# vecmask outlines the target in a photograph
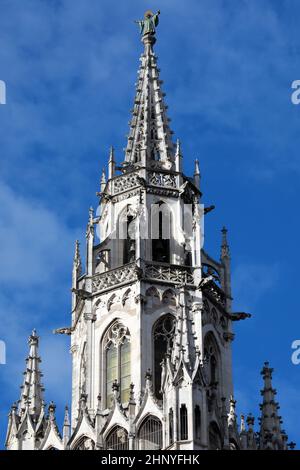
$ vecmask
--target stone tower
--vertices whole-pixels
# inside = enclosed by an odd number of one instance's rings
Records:
[[[32,396],[27,392],[22,396],[19,413],[14,407],[10,413],[7,448],[23,448],[19,441],[20,424],[26,416],[42,430],[40,438],[30,442],[27,447],[43,449],[116,449],[217,449],[256,448],[259,440],[253,429],[253,417],[247,417],[248,431],[243,418],[238,431],[233,395],[231,345],[233,338],[232,323],[250,316],[243,313],[233,313],[231,308],[230,255],[226,231],[223,227],[220,258],[216,261],[203,250],[203,219],[213,207],[205,207],[202,202],[199,164],[196,160],[193,178],[185,176],[182,167],[183,157],[179,140],[174,145],[154,48],[156,27],[160,15],[147,12],[143,21],[139,21],[143,46],[124,162],[117,166],[114,149],[110,149],[107,174],[103,171],[100,182],[98,212],[90,208],[86,234],[86,262],[83,270],[78,241],[76,242],[72,277],[72,313],[71,326],[57,331],[70,335],[72,359],[72,403],[71,424],[66,410],[62,437],[56,427],[54,403],[50,404],[48,417],[44,416],[40,387]],[[32,387],[40,381],[32,379],[34,372],[39,377],[36,367],[30,362],[25,387]],[[30,357],[35,357],[35,351],[30,351]],[[263,431],[260,439],[266,441]]]

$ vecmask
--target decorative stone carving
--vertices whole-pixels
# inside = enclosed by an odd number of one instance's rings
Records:
[[[120,321],[116,321],[109,329],[106,334],[104,342],[105,342],[105,347],[107,347],[112,343],[117,347],[122,344],[126,338],[130,341],[130,334],[128,328],[121,323]]]
[[[152,172],[148,174],[148,183],[157,186],[167,187],[176,188],[176,176],[171,174],[160,173],[156,172]]]
[[[152,279],[169,282],[177,284],[194,284],[193,276],[189,270],[189,269],[179,266],[170,266],[154,265],[150,264],[146,266],[145,273],[145,278]]]
[[[120,194],[113,197],[113,201],[114,203],[129,199],[137,195],[141,192],[141,189],[139,188],[136,189],[129,192],[123,193],[125,194]]]
[[[139,186],[138,175],[137,173],[130,173],[132,174],[127,174],[117,177],[113,182],[113,190],[114,194],[117,194],[128,190],[134,187]]]
[[[139,269],[134,262],[133,264],[123,266],[107,272],[95,275],[93,278],[93,291],[97,292],[106,290],[110,288],[124,283],[133,281],[138,279],[141,274]]]

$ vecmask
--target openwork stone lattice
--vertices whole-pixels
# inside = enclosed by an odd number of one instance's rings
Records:
[[[149,184],[156,185],[154,186],[170,187],[175,188],[176,186],[176,176],[174,175],[167,174],[155,172],[151,172],[150,174],[149,172],[148,180]]]
[[[94,276],[93,281],[93,291],[97,292],[105,290],[117,285],[136,280],[138,277],[139,273],[135,263],[132,263],[127,265]]]
[[[114,179],[113,186],[113,190],[114,194],[117,194],[128,190],[139,185],[138,178],[138,174],[136,173],[131,173],[133,174],[124,175],[117,177],[119,178]]]
[[[150,264],[146,266],[145,273],[145,277],[150,279],[163,281],[181,284],[194,284],[193,276],[188,268],[177,266],[167,266]]]

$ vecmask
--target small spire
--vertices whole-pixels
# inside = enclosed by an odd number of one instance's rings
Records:
[[[26,360],[26,369],[24,373],[24,380],[21,389],[22,391],[19,404],[19,411],[21,412],[26,409],[36,422],[40,415],[42,408],[44,387],[41,382],[42,374],[39,367],[41,360],[38,353],[39,342],[39,338],[35,329],[34,329],[28,339],[29,349],[29,354]]]
[[[283,433],[281,429],[282,419],[278,414],[279,406],[275,399],[277,392],[272,385],[272,377],[273,369],[270,367],[269,362],[265,362],[261,372],[264,382],[264,388],[260,391],[263,398],[263,402],[260,406],[261,411],[260,428],[260,449],[273,449],[273,443],[276,442],[276,445],[283,449],[286,447],[286,443],[287,437]]]
[[[248,431],[253,431],[253,430],[255,419],[251,413],[249,413],[247,417],[247,420],[246,420],[248,428]]]
[[[134,385],[132,382],[130,385],[129,401],[130,404],[135,404],[134,389]]]
[[[230,258],[230,251],[227,239],[227,235],[228,231],[226,227],[224,226],[221,231],[222,232],[222,236],[221,253],[221,259],[228,258]]]
[[[79,407],[81,410],[85,410],[87,406],[87,394],[83,393],[81,393],[79,401]]]
[[[182,154],[181,143],[179,139],[178,138],[176,142],[175,159],[175,168],[177,172],[181,172],[182,170]]]
[[[101,192],[104,192],[106,185],[106,177],[105,170],[103,167],[101,179],[100,189],[101,187]]]
[[[102,409],[102,397],[100,393],[97,397],[97,413],[100,413]]]
[[[115,173],[115,159],[114,148],[112,145],[110,148],[109,158],[108,169],[108,179],[110,179],[114,177]]]
[[[76,240],[75,245],[75,251],[73,263],[73,268],[76,273],[76,278],[80,277],[80,276],[82,273],[82,265],[80,251],[80,244],[78,240]]]
[[[64,422],[64,426],[70,426],[69,412],[68,407],[69,406],[65,406]]]
[[[240,429],[240,433],[244,433],[246,431],[245,420],[245,416],[243,415],[241,415]]]
[[[112,385],[112,388],[114,400],[115,402],[119,401],[120,396],[119,392],[120,390],[120,386],[117,380],[115,379]]]
[[[66,406],[65,409],[64,419],[63,428],[63,438],[64,448],[66,449],[68,441],[69,441],[70,437],[70,433],[71,427],[70,423],[68,406]]]
[[[199,162],[197,158],[195,161],[194,178],[194,183],[197,188],[200,189],[200,180],[201,176],[200,173]]]
[[[146,386],[146,390],[148,390],[151,394],[152,392],[153,387],[152,380],[152,376],[151,371],[152,370],[148,369],[145,375]]]
[[[233,397],[234,396],[230,396],[230,399],[229,404],[230,404],[228,418],[228,426],[236,427],[236,420],[237,416],[235,412],[236,402]]]
[[[55,416],[56,406],[53,401],[51,401],[48,407],[49,418],[52,422],[53,421],[55,420]]]

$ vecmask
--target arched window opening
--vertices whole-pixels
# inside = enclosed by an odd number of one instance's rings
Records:
[[[135,239],[131,236],[133,235],[131,230],[132,226],[131,225],[133,221],[133,216],[129,215],[127,216],[126,225],[126,239],[124,240],[123,257],[123,264],[126,264],[134,261],[135,259]]]
[[[135,238],[135,215],[133,212],[133,208],[129,205],[122,211],[119,217],[118,222],[119,253],[119,265],[126,264],[135,261],[135,245],[136,247]]]
[[[209,449],[212,450],[221,450],[222,448],[222,440],[220,432],[218,427],[216,423],[215,422],[211,422],[209,428]]]
[[[146,292],[147,302],[147,308],[152,308],[159,305],[161,301],[160,302],[160,298],[158,290],[154,287],[153,286],[149,288],[148,288]]]
[[[194,413],[195,421],[195,438],[199,440],[201,439],[201,413],[199,405],[196,405],[195,408],[195,415]]]
[[[105,364],[105,382],[106,404],[107,408],[111,405],[113,395],[112,388],[113,384],[115,381],[120,384],[120,396],[123,403],[128,401],[129,397],[131,376],[131,354],[130,335],[128,329],[121,323],[117,321],[109,328],[104,338]]]
[[[95,445],[93,440],[85,436],[84,435],[75,445],[74,450],[94,450]]]
[[[148,416],[144,421],[141,426],[138,434],[139,440],[139,446],[140,450],[158,450],[162,448],[162,425],[159,419],[152,416]]]
[[[168,350],[172,348],[175,330],[175,319],[172,314],[167,314],[160,318],[154,327],[153,333],[154,337],[154,387],[155,395],[158,399],[162,399],[161,388],[161,375],[162,369],[161,364]]]
[[[174,440],[174,417],[173,410],[174,409],[170,408],[169,413],[169,443],[170,445],[173,444]]]
[[[187,409],[185,404],[182,404],[180,408],[180,439],[183,440],[187,440],[188,438],[188,420]]]
[[[164,304],[172,306],[176,306],[176,296],[173,290],[171,289],[167,289],[163,294],[162,300]]]
[[[152,249],[152,257],[153,261],[168,263],[170,263],[170,240],[171,234],[170,225],[170,213],[169,209],[166,204],[162,203],[152,205],[151,216],[151,227]]]
[[[206,364],[209,381],[210,385],[217,385],[219,381],[219,353],[217,345],[214,336],[209,332],[205,338],[204,345],[204,356],[206,359]]]
[[[129,450],[128,432],[123,428],[119,426],[117,426],[113,428],[113,429],[109,434],[106,439],[105,446],[107,451],[108,450]]]

